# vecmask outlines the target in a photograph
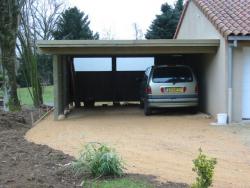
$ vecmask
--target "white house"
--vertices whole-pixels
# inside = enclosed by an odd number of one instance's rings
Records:
[[[216,54],[203,59],[205,64],[204,68],[206,69],[204,77],[205,77],[203,86],[206,87],[207,96],[206,97],[206,111],[214,114],[224,112],[228,114],[230,123],[232,121],[236,122],[250,119],[250,0],[188,0],[186,4],[177,28],[174,38],[177,39],[220,39],[220,46]]]

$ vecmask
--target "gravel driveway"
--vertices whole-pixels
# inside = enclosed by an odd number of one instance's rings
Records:
[[[204,114],[191,115],[184,113],[165,113],[154,115],[149,117],[145,117],[142,111],[136,107],[122,107],[99,107],[92,109],[75,110],[65,121],[53,121],[53,116],[51,115],[26,133],[26,139],[39,144],[45,144],[55,149],[61,150],[70,155],[77,156],[79,151],[85,143],[92,142],[102,142],[116,148],[127,164],[127,171],[131,173],[135,173],[156,175],[161,182],[169,181],[186,183],[191,184],[195,179],[195,175],[192,171],[192,161],[198,154],[198,149],[201,148],[207,155],[218,158],[218,163],[216,167],[214,187],[250,187],[250,148],[249,146],[250,126],[230,126],[226,127],[211,126],[212,119],[207,119]]]

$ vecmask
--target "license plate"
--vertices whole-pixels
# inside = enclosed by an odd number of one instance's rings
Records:
[[[166,89],[165,87],[165,92],[170,93],[183,93],[184,92],[184,88],[182,87],[167,87]]]

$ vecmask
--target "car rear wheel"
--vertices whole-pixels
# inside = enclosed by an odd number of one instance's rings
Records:
[[[144,105],[144,112],[145,116],[148,116],[152,114],[152,111],[147,102],[145,100]]]
[[[198,112],[198,107],[190,107],[189,110],[191,114],[197,114]]]

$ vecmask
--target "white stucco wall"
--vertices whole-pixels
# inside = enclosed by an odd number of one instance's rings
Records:
[[[242,76],[243,70],[242,72],[243,65],[243,61],[242,63],[241,59],[243,56],[243,48],[241,47],[237,47],[239,48],[234,48],[233,55],[233,92],[233,119],[236,121],[241,121],[241,117],[242,111],[241,107],[242,99]]]
[[[195,4],[191,1],[189,5],[182,23],[181,27],[177,36],[177,39],[220,39],[220,46],[216,54],[204,55],[203,63],[201,62],[202,79],[202,88],[206,93],[203,99],[202,103],[204,103],[205,109],[206,112],[214,115],[218,113],[227,113],[227,58],[227,44],[225,40],[208,19],[204,15]]]
[[[220,33],[219,33],[211,23],[204,15],[196,6],[196,5],[191,1],[186,12],[177,37],[179,39],[220,39],[221,37]]]
[[[234,48],[233,55],[233,120],[237,122],[243,121],[242,120],[242,107],[243,99],[242,94],[243,88],[243,80],[244,58],[250,55],[244,48],[250,48],[250,44],[246,45],[241,45],[239,41],[237,48]]]

